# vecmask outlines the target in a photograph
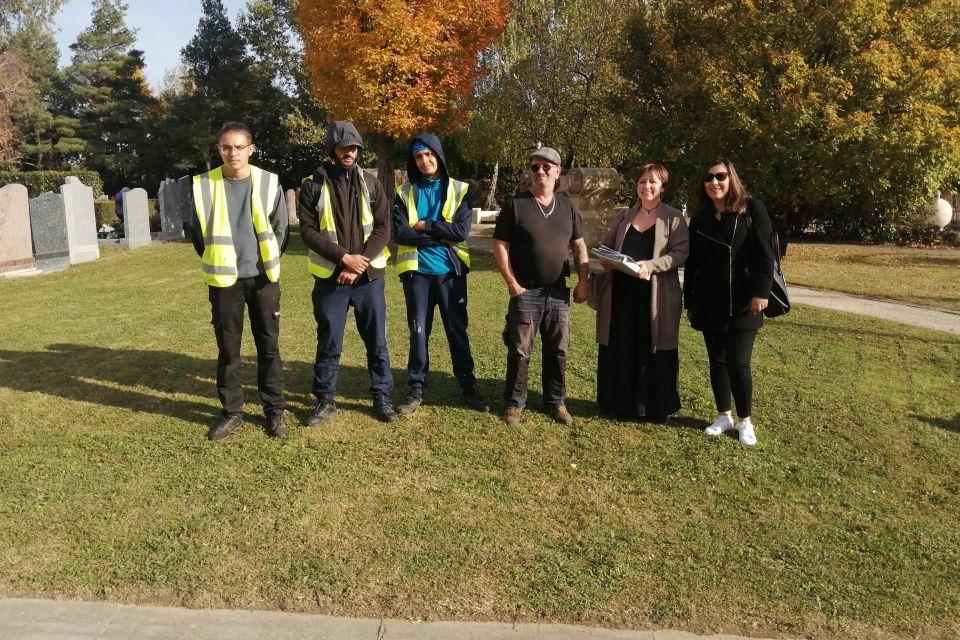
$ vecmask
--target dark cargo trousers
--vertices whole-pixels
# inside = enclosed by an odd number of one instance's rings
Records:
[[[337,285],[334,278],[324,279],[316,278],[312,298],[314,315],[317,323],[317,347],[314,371],[313,393],[319,401],[334,402],[348,308],[353,305],[357,329],[366,347],[367,368],[371,381],[370,393],[374,398],[391,396],[393,384],[386,338],[386,310],[384,282],[383,278],[352,285]]]
[[[472,390],[475,386],[474,363],[467,334],[468,320],[468,307],[466,274],[429,275],[410,270],[401,275],[406,305],[410,344],[408,358],[408,380],[412,392],[421,393],[425,386],[429,363],[428,345],[433,325],[434,307],[438,307],[450,350],[453,372],[463,392]]]
[[[209,287],[209,298],[212,310],[212,321],[218,345],[218,357],[216,381],[219,398],[225,415],[243,416],[244,397],[240,375],[241,361],[240,357],[245,308],[249,309],[251,327],[257,351],[258,385],[261,401],[265,412],[284,408],[282,366],[279,350],[280,284],[271,282],[263,275],[253,278],[242,278],[230,287]]]
[[[542,359],[543,404],[548,410],[564,404],[565,398],[565,375],[566,357],[570,339],[569,310],[569,288],[561,285],[527,290],[509,301],[503,338],[508,351],[504,397],[505,407],[524,407],[526,402],[529,361],[538,331],[541,335],[543,352]]]

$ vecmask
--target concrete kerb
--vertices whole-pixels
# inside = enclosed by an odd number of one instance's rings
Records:
[[[309,638],[313,640],[699,640],[748,640],[742,636],[720,635],[702,636],[680,631],[640,631],[605,629],[569,625],[487,622],[416,622],[387,619],[352,618],[264,611],[203,610],[90,602],[9,598],[0,600],[0,639],[39,640],[124,640],[131,638],[158,640],[291,640]]]

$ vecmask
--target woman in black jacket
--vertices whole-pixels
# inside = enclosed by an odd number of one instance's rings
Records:
[[[776,261],[769,240],[772,230],[770,219],[762,202],[748,196],[731,162],[723,157],[708,164],[703,176],[703,188],[698,190],[690,227],[690,251],[684,274],[684,302],[692,327],[703,333],[709,359],[711,384],[718,413],[717,419],[704,431],[707,435],[718,436],[728,429],[737,428],[741,444],[752,447],[757,440],[751,420],[752,384],[750,361],[757,332],[763,324],[762,310],[767,306]],[[739,420],[735,425],[731,415],[731,392],[735,403]]]

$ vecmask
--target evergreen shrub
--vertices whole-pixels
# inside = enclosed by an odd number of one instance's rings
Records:
[[[60,186],[64,184],[67,176],[75,176],[84,184],[91,187],[95,198],[103,194],[103,180],[97,172],[85,170],[77,170],[75,171],[0,171],[0,187],[10,184],[20,184],[26,186],[30,198],[34,198],[45,192],[59,193]]]

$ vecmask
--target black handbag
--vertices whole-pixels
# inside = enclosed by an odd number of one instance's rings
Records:
[[[791,310],[785,278],[780,263],[780,254],[779,239],[776,230],[772,230],[769,241],[775,260],[775,265],[770,293],[767,306],[762,313],[766,318],[775,318],[786,314]],[[746,216],[748,227],[752,224],[752,219],[748,212]]]
[[[784,315],[790,311],[790,304],[787,290],[787,286],[780,262],[780,255],[778,235],[776,231],[772,231],[770,241],[774,252],[775,262],[775,266],[770,294],[767,307],[763,311],[764,316],[771,318],[778,317]]]

